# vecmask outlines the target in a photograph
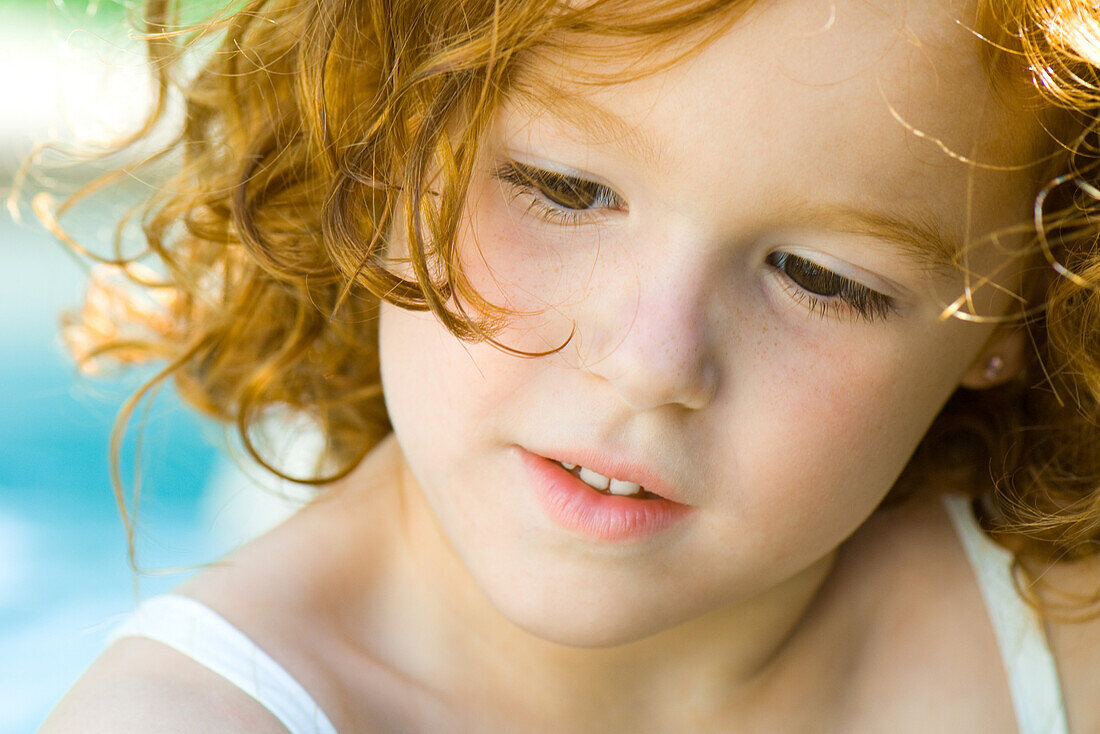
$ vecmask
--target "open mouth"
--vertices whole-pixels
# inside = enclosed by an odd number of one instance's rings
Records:
[[[518,447],[520,460],[526,468],[535,495],[549,519],[569,532],[602,542],[634,542],[653,537],[671,528],[692,514],[694,508],[667,498],[673,490],[666,490],[659,477],[644,466],[610,458],[597,456],[592,462],[600,461],[607,475],[584,466],[550,458],[546,454],[532,453]],[[650,493],[637,479],[651,482],[655,488],[665,489],[665,494]],[[583,451],[576,451],[567,458],[574,459],[581,458]],[[632,481],[615,477],[614,473],[626,474]]]
[[[606,476],[582,466],[556,461],[557,464],[591,488],[599,493],[636,499],[662,499],[659,495],[653,494],[637,483]]]

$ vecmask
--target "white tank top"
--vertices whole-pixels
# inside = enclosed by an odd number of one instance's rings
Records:
[[[291,734],[336,734],[336,730],[318,705],[299,683],[276,662],[233,625],[206,606],[190,598],[177,595],[161,595],[145,601],[111,634],[111,641],[126,636],[139,636],[153,639],[175,649],[221,676],[253,698],[275,716]]]
[[[139,636],[154,639],[181,652],[241,689],[273,714],[292,734],[336,734],[336,730],[310,695],[284,669],[235,627],[203,604],[179,595],[163,595],[146,600],[110,637]],[[1039,616],[1016,594],[1011,575],[1012,555],[992,541],[979,527],[967,497],[944,495],[945,504],[972,565],[997,638],[1010,688],[1020,734],[1068,734],[1057,669]]]
[[[998,545],[983,531],[974,515],[970,499],[961,495],[949,494],[942,497],[975,573],[998,642],[1012,697],[1020,734],[1069,734],[1057,668],[1050,649],[1042,621],[1034,609],[1026,604],[1016,590],[1012,575],[1013,556],[1008,550]]]

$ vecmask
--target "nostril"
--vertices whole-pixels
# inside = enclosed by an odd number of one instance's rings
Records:
[[[697,359],[687,362],[652,357],[629,362],[624,359],[614,371],[603,363],[600,368],[591,371],[611,383],[623,401],[633,409],[641,411],[667,406],[677,405],[692,410],[700,410],[706,407],[713,401],[718,389],[717,368],[708,360]]]

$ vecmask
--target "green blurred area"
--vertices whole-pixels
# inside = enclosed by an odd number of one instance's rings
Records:
[[[62,21],[77,23],[95,22],[114,23],[141,16],[144,3],[138,0],[0,0],[0,11],[8,11],[12,13],[10,17],[45,18],[52,17]],[[182,23],[192,23],[217,14],[224,9],[242,6],[240,0],[229,2],[222,0],[185,0],[179,3]]]

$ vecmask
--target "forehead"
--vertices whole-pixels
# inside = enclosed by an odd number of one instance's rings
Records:
[[[730,29],[706,44],[692,49],[690,39],[663,54],[687,53],[680,62],[653,74],[637,75],[637,59],[618,59],[597,43],[585,48],[565,46],[557,56],[544,58],[519,80],[515,106],[503,116],[505,132],[514,140],[580,146],[596,165],[613,167],[625,157],[682,210],[693,203],[772,218],[779,212],[827,213],[835,225],[879,233],[888,229],[943,263],[962,245],[988,232],[1027,220],[1037,180],[1037,164],[1049,147],[1041,123],[1007,84],[992,85],[987,69],[988,50],[974,26],[978,9],[966,2],[830,2],[826,0],[768,0],[754,4]],[[600,82],[633,73],[635,77],[617,84]],[[749,202],[771,202],[772,206],[750,207]]]

